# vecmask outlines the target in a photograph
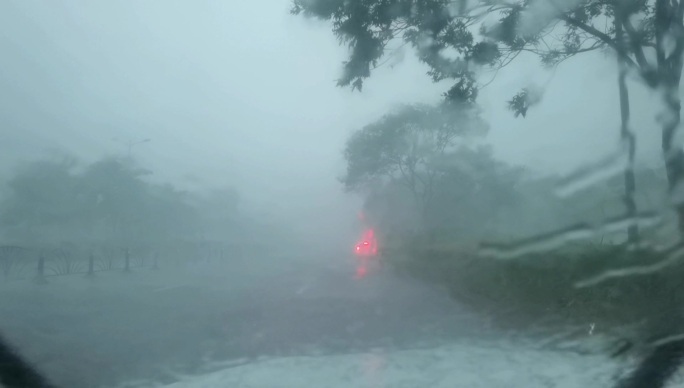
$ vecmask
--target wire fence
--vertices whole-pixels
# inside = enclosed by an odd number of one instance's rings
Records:
[[[5,281],[23,279],[44,282],[50,277],[78,275],[94,276],[98,272],[118,271],[129,272],[139,268],[158,269],[162,264],[166,265],[181,262],[189,262],[226,260],[243,257],[247,251],[255,252],[254,247],[239,246],[234,244],[206,243],[171,244],[157,247],[145,246],[126,247],[122,246],[90,246],[67,243],[53,246],[0,245],[0,279]]]

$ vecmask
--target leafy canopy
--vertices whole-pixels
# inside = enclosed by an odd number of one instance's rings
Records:
[[[485,124],[480,118],[476,109],[469,105],[459,105],[445,104],[438,107],[422,105],[404,106],[357,131],[348,139],[344,152],[344,156],[347,162],[347,170],[342,180],[347,190],[360,190],[371,184],[396,178],[400,179],[414,191],[422,190],[420,186],[426,186],[431,176],[436,171],[433,167],[446,152],[456,144],[458,139],[484,133],[487,128]]]
[[[292,12],[331,21],[333,31],[341,43],[349,45],[350,53],[338,85],[360,89],[373,70],[383,63],[383,57],[397,45],[409,44],[415,49],[420,60],[429,66],[428,74],[435,81],[452,80],[453,84],[443,95],[449,100],[473,102],[481,85],[476,80],[476,73],[483,68],[497,70],[507,65],[522,53],[530,53],[538,56],[544,65],[553,66],[577,54],[602,49],[611,49],[653,86],[663,82],[679,82],[667,70],[678,67],[681,74],[681,55],[684,50],[684,32],[681,27],[684,4],[676,0],[550,0],[546,1],[518,0],[456,0],[294,0]],[[509,107],[518,115],[526,115],[527,109],[537,101],[529,90],[523,90],[509,101]],[[626,35],[621,41],[615,37],[615,21],[624,24]],[[656,57],[655,65],[647,60]]]

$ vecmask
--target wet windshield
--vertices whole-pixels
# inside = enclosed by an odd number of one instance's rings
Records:
[[[680,363],[684,363],[683,293],[684,155],[681,132],[680,80],[684,63],[684,3],[680,0],[303,0],[41,1],[7,0],[0,2],[0,267],[0,384],[9,387],[344,387],[665,387],[681,383]]]

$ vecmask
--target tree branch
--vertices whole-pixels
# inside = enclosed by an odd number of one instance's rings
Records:
[[[410,179],[408,175],[405,171],[401,162],[397,165],[400,171],[402,179],[403,179],[412,191],[414,191],[415,187],[415,183]]]
[[[589,25],[587,25],[565,14],[561,14],[560,18],[567,23],[580,29],[594,36],[610,47],[628,64],[632,67],[638,68],[639,66],[624,51],[619,48],[609,35],[606,34]]]
[[[620,21],[622,24],[630,39],[630,44],[633,51],[638,64],[643,69],[647,69],[649,66],[648,61],[647,61],[641,44],[637,33],[634,27],[629,20],[629,18],[622,16],[624,17],[620,17]]]

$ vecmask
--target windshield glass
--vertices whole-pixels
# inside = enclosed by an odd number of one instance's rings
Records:
[[[684,360],[684,244],[684,147],[681,126],[680,80],[684,63],[684,0],[295,0],[43,1],[5,0],[0,3],[0,277],[0,386],[13,387],[409,387],[576,387],[655,388],[680,384]]]

